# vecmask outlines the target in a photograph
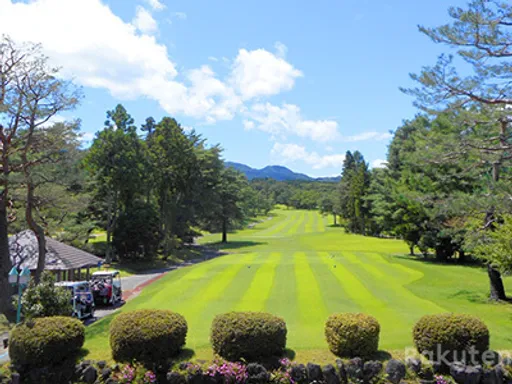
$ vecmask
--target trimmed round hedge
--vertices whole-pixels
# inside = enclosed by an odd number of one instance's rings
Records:
[[[340,357],[358,357],[365,358],[370,357],[378,351],[380,328],[378,321],[373,317],[369,315],[358,313],[343,313],[341,314],[333,314],[328,319],[325,326],[325,334],[326,340],[332,353]]]
[[[250,361],[259,361],[257,360],[283,355],[286,345],[287,330],[285,321],[278,317],[268,313],[256,312],[231,312],[216,316],[212,322],[211,335],[211,341],[214,352],[225,359],[233,361],[243,359]]]
[[[30,367],[43,367],[57,365],[66,360],[77,358],[84,342],[85,336],[85,329],[83,324],[78,320],[70,317],[58,316],[33,319],[17,325],[12,330],[9,337],[9,355],[14,365],[22,369]]]
[[[149,363],[165,363],[171,358],[179,354],[185,344],[188,328],[186,320],[182,315],[166,310],[158,310],[142,309],[119,314],[112,322],[110,326],[110,343],[114,360],[122,362],[131,362],[135,360],[144,364]]]
[[[444,313],[446,314],[427,315],[421,318],[415,325],[413,331],[413,340],[418,351],[423,354],[436,360],[441,356],[445,356],[446,360],[450,362],[456,360],[460,360],[468,357],[468,353],[473,347],[476,352],[475,357],[477,358],[484,352],[488,350],[490,337],[489,331],[486,325],[478,318],[470,315],[462,314]],[[468,359],[466,363],[472,363]]]

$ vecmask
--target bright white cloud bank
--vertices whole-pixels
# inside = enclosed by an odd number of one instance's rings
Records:
[[[246,100],[261,96],[268,96],[292,89],[296,78],[301,77],[302,73],[282,58],[275,55],[263,49],[259,49],[252,51],[241,49],[235,59],[232,76],[232,83],[242,96]]]
[[[182,73],[178,73],[176,64],[170,59],[165,45],[158,43],[153,34],[159,26],[149,11],[139,5],[132,23],[124,22],[99,0],[36,0],[29,3],[14,3],[10,0],[0,0],[0,33],[6,33],[16,40],[41,42],[46,52],[56,64],[63,67],[65,76],[73,76],[81,85],[107,89],[117,98],[134,98],[142,96],[155,100],[170,114],[180,113],[210,122],[233,118],[236,113],[242,110],[242,101],[263,96],[273,95],[292,88],[295,80],[301,73],[282,58],[262,49],[251,51],[243,49],[239,51],[230,74],[223,80],[219,79],[208,65]],[[156,0],[146,0],[154,10],[163,10],[163,3]]]
[[[308,151],[304,146],[290,143],[275,143],[271,151],[273,157],[284,163],[291,163],[299,161],[303,162],[309,165],[314,169],[320,169],[332,167],[341,167],[345,158],[345,153],[341,154],[334,154],[320,155],[316,152],[312,151],[313,152]],[[371,163],[371,168],[384,168],[387,164],[387,160],[377,159]]]
[[[151,34],[157,31],[158,28],[156,20],[153,17],[150,12],[148,12],[144,7],[138,6],[136,10],[136,15],[132,23],[141,33],[146,34]]]
[[[322,156],[315,152],[308,152],[304,146],[293,144],[287,144],[275,143],[272,149],[272,154],[285,163],[297,161],[302,161],[311,166],[315,169],[319,169],[331,167],[341,167],[346,154],[336,154],[324,155]]]
[[[157,0],[146,0],[146,2],[150,5],[153,10],[159,11],[165,9],[166,7],[161,1]]]
[[[241,48],[232,60],[223,57],[222,61],[229,64],[229,72],[221,79],[208,64],[180,72],[177,64],[170,59],[166,46],[157,41],[158,22],[151,14],[166,8],[162,0],[145,0],[146,8],[138,5],[134,10],[134,16],[131,22],[124,21],[99,0],[34,0],[27,3],[0,0],[0,34],[7,34],[17,41],[40,42],[53,63],[63,68],[62,76],[71,77],[78,83],[85,86],[106,89],[115,97],[122,99],[145,97],[156,101],[169,114],[182,114],[208,123],[242,117],[244,128],[248,130],[258,130],[268,133],[275,140],[296,136],[317,142],[340,141],[381,140],[388,139],[391,135],[374,132],[368,132],[353,136],[343,136],[338,131],[338,122],[327,119],[307,119],[298,105],[285,103],[277,105],[266,102],[265,98],[291,90],[303,73],[286,60],[287,47],[278,41],[275,46],[275,53],[262,49],[249,50]],[[276,143],[272,152],[289,161],[302,160],[316,168],[322,168],[341,165],[344,155],[333,154],[322,156],[296,144],[282,144]],[[185,13],[175,13],[176,17],[186,19]],[[209,61],[215,62],[220,60],[212,56]]]
[[[380,159],[376,159],[371,163],[371,167],[374,168],[385,168],[387,166],[388,162],[386,160]]]
[[[251,118],[250,125],[246,123],[246,128],[255,128],[271,134],[275,138],[288,136],[288,134],[292,134],[311,139],[315,141],[329,141],[338,138],[338,125],[336,121],[328,120],[307,120],[302,118],[299,106],[284,103],[281,107],[273,105],[269,103],[264,104],[255,104],[247,114]]]

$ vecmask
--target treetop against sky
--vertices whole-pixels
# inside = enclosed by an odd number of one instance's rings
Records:
[[[0,0],[0,34],[9,34],[14,40],[40,42],[53,63],[63,68],[62,73],[84,87],[85,99],[79,109],[55,118],[81,118],[86,143],[102,126],[105,112],[121,101],[141,125],[149,114],[158,120],[164,115],[173,115],[186,127],[193,127],[207,136],[212,143],[220,142],[225,149],[225,158],[258,167],[278,163],[315,176],[339,174],[346,150],[364,149],[372,166],[378,166],[384,158],[391,131],[416,113],[410,98],[399,91],[398,87],[412,85],[407,73],[417,71],[424,65],[434,62],[441,49],[417,31],[417,24],[436,26],[448,21],[446,7],[466,4],[463,0],[441,1],[421,0],[357,1],[353,0],[310,2],[294,0],[246,2],[228,0],[223,2],[170,0],[42,0],[26,1]]]

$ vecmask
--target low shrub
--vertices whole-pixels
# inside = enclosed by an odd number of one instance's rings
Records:
[[[325,334],[326,340],[332,353],[340,357],[360,357],[365,358],[370,357],[377,352],[379,340],[380,326],[377,320],[373,317],[365,314],[347,313],[341,314],[334,314],[329,317],[325,326]]]
[[[171,358],[179,354],[185,343],[188,327],[185,319],[182,315],[166,310],[155,310],[144,309],[120,314],[113,320],[110,326],[110,343],[114,360],[124,362],[138,361],[144,364],[154,364],[165,363]]]
[[[479,319],[470,315],[444,313],[446,314],[427,315],[421,318],[415,325],[413,331],[413,338],[417,351],[435,361],[444,356],[447,362],[456,361],[464,361],[467,363],[472,363],[470,360],[472,348],[477,352],[474,355],[478,362],[481,354],[488,350],[490,337],[488,327]]]
[[[52,317],[38,318],[16,325],[11,331],[9,339],[9,355],[14,365],[20,370],[35,367],[44,367],[58,365],[66,360],[77,358],[84,342],[85,332],[84,326],[79,320],[69,317],[56,316]]]
[[[258,312],[232,312],[216,316],[212,323],[211,334],[211,342],[215,353],[224,358],[230,360],[235,360],[244,359],[250,361],[255,361],[275,356],[281,356],[284,352],[286,345],[286,341],[287,329],[284,320],[271,314]]]

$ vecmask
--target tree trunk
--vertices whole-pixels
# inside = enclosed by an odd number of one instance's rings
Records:
[[[461,264],[465,263],[466,259],[466,255],[464,251],[463,250],[459,250],[459,255],[458,262]]]
[[[9,251],[8,229],[7,206],[4,195],[0,199],[0,313],[8,313],[11,308],[11,288],[8,281],[8,274],[12,267]]]
[[[333,214],[334,220],[334,226],[337,226],[337,215],[335,214]]]
[[[113,192],[113,196],[110,197],[108,203],[107,219],[106,238],[106,248],[105,263],[110,264],[113,259],[112,238],[112,234],[116,224],[117,218],[117,192]]]
[[[34,186],[32,182],[28,178],[27,183],[27,204],[25,214],[26,220],[29,227],[34,233],[37,239],[38,243],[38,261],[36,270],[34,278],[36,284],[38,284],[40,280],[42,274],[45,268],[46,254],[46,242],[44,230],[41,226],[38,225],[33,216],[34,204]]]
[[[227,243],[227,219],[225,218],[223,218],[222,225],[222,243]]]
[[[490,280],[490,299],[494,301],[502,300],[506,300],[506,296],[501,274],[499,271],[494,268],[489,264],[487,267],[488,271],[488,275]]]
[[[415,256],[414,249],[414,244],[410,245],[409,246],[410,256]]]

